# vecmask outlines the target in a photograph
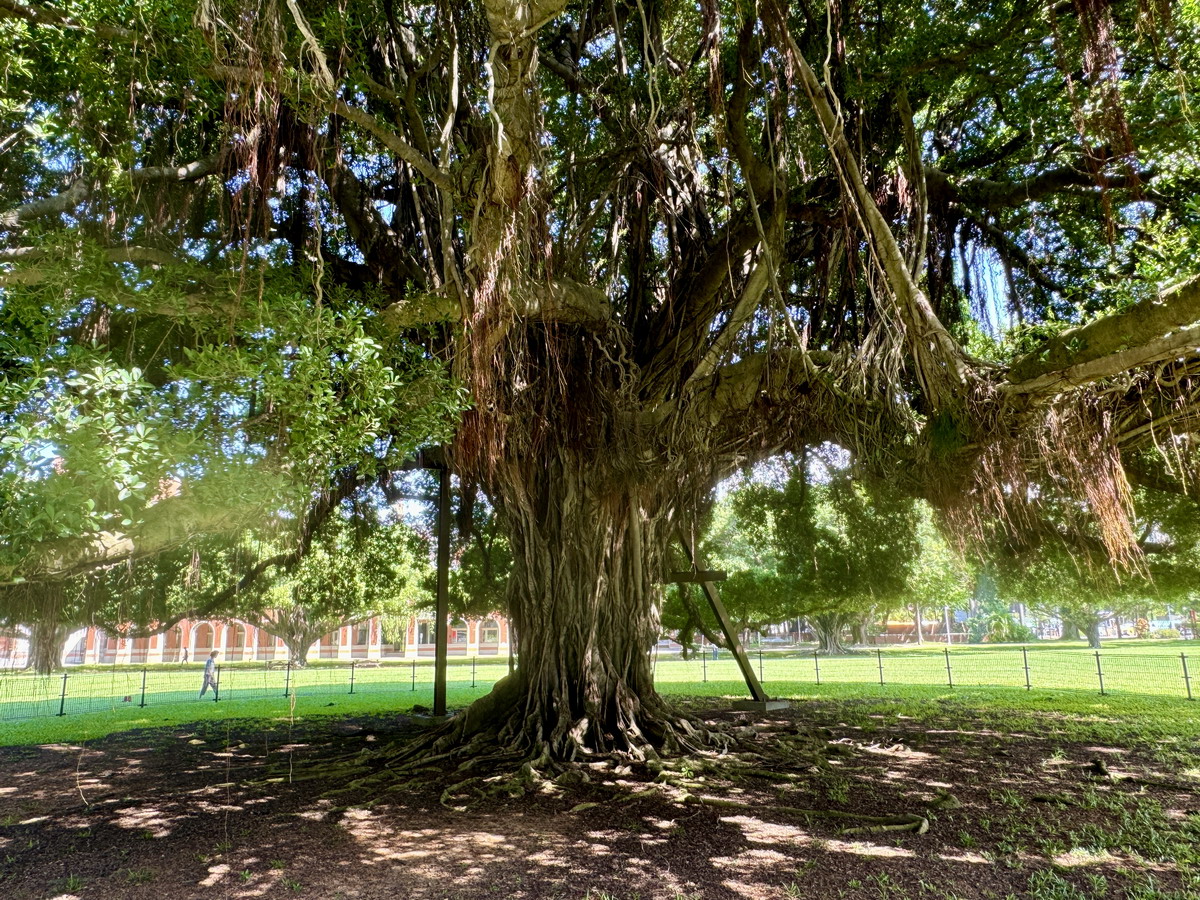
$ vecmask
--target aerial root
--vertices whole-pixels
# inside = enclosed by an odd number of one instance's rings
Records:
[[[820,818],[859,822],[864,824],[843,828],[845,834],[861,834],[895,832],[911,832],[924,835],[930,828],[927,817],[915,814],[904,814],[893,816],[876,816],[832,810],[808,809],[771,804],[771,811],[804,818]],[[687,795],[682,802],[727,809],[735,809],[761,813],[763,808],[759,805],[718,798]]]

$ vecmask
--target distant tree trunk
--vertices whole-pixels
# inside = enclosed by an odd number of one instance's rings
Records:
[[[922,646],[924,642],[923,629],[923,623],[920,602],[913,606],[916,643]]]
[[[282,616],[279,620],[263,619],[255,619],[252,623],[272,637],[283,641],[288,650],[289,662],[296,667],[303,667],[307,665],[307,656],[312,645],[318,642],[322,636],[339,627],[340,623],[320,623],[316,625],[302,625],[290,616]]]
[[[1084,630],[1088,641],[1089,648],[1096,649],[1100,649],[1101,645],[1100,626],[1101,622],[1098,618],[1092,617],[1085,624]]]
[[[31,626],[29,639],[30,647],[29,665],[37,674],[48,675],[63,668],[62,661],[65,643],[71,631],[69,627],[49,622],[38,622]]]
[[[867,632],[867,622],[859,621],[852,624],[851,628],[854,644],[862,646],[868,644],[869,640]]]
[[[1080,628],[1075,622],[1060,614],[1061,630],[1059,640],[1068,641],[1078,640]]]
[[[813,616],[809,621],[817,636],[819,652],[830,654],[843,654],[849,651],[841,640],[844,627],[844,622],[840,616]]]
[[[307,663],[307,656],[313,644],[320,640],[320,635],[315,637],[310,633],[296,636],[283,638],[289,652],[289,662],[295,667],[305,667]]]

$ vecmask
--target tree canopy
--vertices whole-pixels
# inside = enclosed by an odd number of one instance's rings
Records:
[[[1200,12],[1193,3],[1019,0],[777,4],[484,0],[479,3],[74,0],[58,4],[0,0],[0,154],[0,422],[0,584],[45,583],[164,551],[288,508],[299,552],[335,498],[385,486],[390,471],[420,443],[451,439],[447,461],[499,511],[513,560],[506,594],[523,652],[521,667],[459,730],[476,729],[542,758],[591,750],[677,747],[691,733],[655,695],[644,650],[654,641],[667,549],[724,476],[777,453],[836,440],[865,471],[933,504],[943,521],[970,539],[1054,534],[1098,546],[1121,567],[1140,565],[1129,482],[1195,494],[1200,308],[1194,72],[1200,71]]]

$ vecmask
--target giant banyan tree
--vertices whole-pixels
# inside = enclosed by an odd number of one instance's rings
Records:
[[[533,757],[567,760],[584,751],[646,753],[688,746],[693,732],[655,695],[648,658],[669,551],[721,478],[770,455],[831,441],[849,450],[860,470],[929,499],[962,540],[1045,528],[1042,503],[1120,566],[1139,565],[1128,510],[1131,478],[1194,493],[1196,413],[1200,408],[1200,218],[1194,74],[1200,71],[1200,22],[1165,0],[997,0],[993,2],[636,0],[272,0],[0,2],[0,286],[5,470],[1,578],[7,585],[57,582],[244,525],[291,491],[311,503],[351,477],[366,483],[425,441],[450,435],[448,459],[463,485],[484,492],[500,513],[515,557],[507,596],[521,646],[517,672],[459,720],[452,740],[484,739]],[[49,496],[87,490],[94,507],[27,527]]]

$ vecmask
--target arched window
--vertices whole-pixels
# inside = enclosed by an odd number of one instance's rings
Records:
[[[196,628],[195,639],[196,656],[199,657],[202,652],[206,653],[210,651],[214,648],[215,634],[213,627],[207,623],[202,623]]]

